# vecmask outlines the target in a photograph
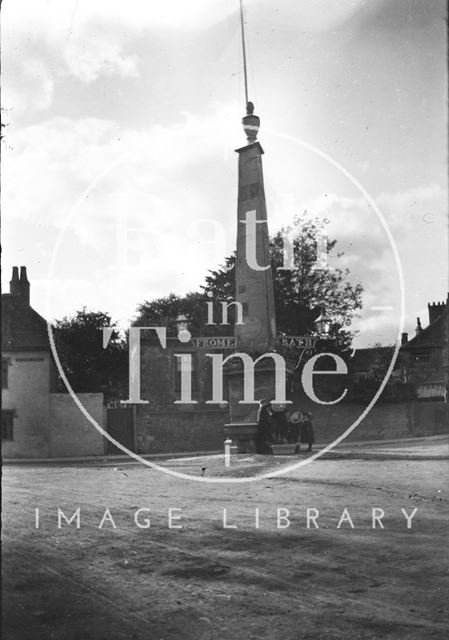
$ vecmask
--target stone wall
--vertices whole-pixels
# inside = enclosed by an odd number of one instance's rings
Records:
[[[439,402],[416,402],[412,404],[411,419],[412,436],[440,435],[449,433],[449,403]]]
[[[141,404],[137,410],[137,445],[138,453],[157,453],[222,450],[224,438],[224,425],[228,420],[228,409],[220,410],[215,409],[195,411],[167,411],[155,412]]]
[[[352,432],[348,437],[348,441],[379,440],[406,438],[444,434],[449,432],[449,404],[441,402],[411,402],[409,403],[377,403]],[[317,443],[329,443],[345,432],[359,417],[365,409],[365,405],[342,402],[332,407],[322,407],[315,405],[309,408],[312,412],[316,439]]]
[[[74,402],[70,394],[58,393],[51,393],[50,398],[50,457],[57,457],[86,456],[104,455],[106,451],[104,438],[96,428],[86,418]],[[100,426],[104,428],[104,418],[103,393],[78,393],[77,397],[85,408]]]
[[[410,417],[410,408],[407,403],[399,403],[395,404],[376,404],[348,436],[348,441],[394,439],[412,436],[409,425]],[[366,408],[366,405],[362,405],[342,402],[334,406],[330,411],[320,407],[313,411],[313,419],[317,442],[330,442],[343,433],[359,418]]]
[[[229,419],[227,410],[176,411],[156,412],[140,405],[137,412],[137,437],[138,453],[159,453],[221,450],[223,446],[224,432],[224,425]],[[377,404],[353,431],[348,437],[348,441],[381,440],[417,437],[449,433],[449,403],[404,403]],[[317,443],[330,443],[345,432],[359,417],[366,406],[348,403],[341,403],[331,408],[311,406]]]

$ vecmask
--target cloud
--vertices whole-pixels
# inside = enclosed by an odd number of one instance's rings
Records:
[[[447,185],[432,183],[434,184],[420,185],[406,191],[392,192],[383,192],[378,195],[377,200],[380,207],[384,209],[389,218],[389,223],[396,229],[404,229],[404,226],[411,228],[418,224],[420,228],[424,229],[428,228],[430,224],[435,224],[439,226],[446,225],[447,213]]]
[[[42,263],[35,265],[37,278],[45,280],[55,241],[71,214],[55,263],[55,284],[51,287],[52,317],[73,312],[84,301],[89,307],[106,309],[125,324],[142,300],[197,289],[209,269],[214,268],[235,248],[237,162],[230,150],[241,141],[239,105],[231,102],[206,115],[184,114],[169,126],[154,125],[136,129],[129,125],[119,130],[115,122],[92,118],[55,118],[11,132],[12,151],[5,153],[3,202],[8,245],[21,247],[20,262],[27,264],[38,243]],[[387,238],[373,211],[361,197],[333,191],[300,201],[294,192],[293,203],[300,203],[290,213],[307,209],[311,214],[330,219],[329,237],[338,239],[337,249],[345,251],[344,257],[329,264],[349,267],[354,282],[361,282],[365,290],[362,317],[353,324],[360,332],[358,346],[382,340],[392,343],[397,333],[399,290],[397,271]],[[428,299],[444,297],[447,256],[442,255],[445,248],[444,187],[429,183],[404,192],[383,192],[376,199],[398,244],[406,276],[407,313],[406,330],[414,327],[416,315],[424,315]],[[284,221],[282,207],[288,207],[285,192],[275,190],[289,170],[289,179],[298,185],[296,165],[274,162],[268,165],[267,194],[277,206],[268,209],[271,233]],[[432,263],[440,256],[441,269],[430,283],[423,265]],[[393,305],[394,313],[372,310],[374,306]],[[30,233],[22,233],[27,224]]]
[[[4,160],[4,184],[3,201],[9,246],[20,244],[24,255],[33,253],[33,234],[23,234],[24,227],[37,221],[45,227],[46,234],[39,239],[48,245],[42,247],[48,265],[54,256],[55,238],[63,232],[54,265],[57,282],[51,291],[61,315],[74,310],[66,304],[80,300],[80,294],[86,295],[86,304],[110,310],[119,317],[130,317],[139,302],[166,294],[171,291],[183,292],[199,287],[209,268],[215,268],[233,249],[235,237],[235,192],[236,160],[227,152],[231,138],[240,139],[238,106],[230,103],[203,118],[185,114],[169,127],[151,126],[136,130],[129,127],[118,131],[114,122],[91,118],[78,119],[56,118],[11,132],[12,149]],[[59,281],[67,277],[67,287],[61,293]],[[44,272],[37,276],[44,280],[48,275]],[[90,304],[96,295],[97,304]]]
[[[51,104],[53,100],[54,90],[54,78],[46,62],[37,56],[23,57],[18,56],[14,59],[10,59],[8,63],[3,65],[3,104],[15,109],[24,111],[32,105],[33,109],[40,111],[46,110]]]
[[[18,0],[3,7],[2,34],[3,71],[5,91],[4,104],[20,112],[26,112],[32,104],[33,109],[46,109],[52,105],[55,84],[65,77],[72,77],[89,85],[101,77],[137,78],[139,74],[138,54],[131,50],[131,35],[136,35],[145,24],[145,15],[149,15],[149,4],[140,3],[143,21],[139,23],[139,13],[133,13],[130,3],[116,3],[114,11],[114,3],[82,2],[62,0],[52,1],[36,0],[31,3]]]
[[[7,67],[19,55],[25,67],[33,67],[36,49],[40,50],[47,66],[51,67],[52,81],[66,74],[89,84],[104,76],[116,76],[122,78],[136,78],[139,74],[139,52],[134,49],[136,39],[162,32],[181,33],[203,31],[234,15],[236,30],[238,26],[238,4],[223,0],[166,0],[162,2],[143,0],[129,0],[125,3],[118,0],[35,0],[31,3],[24,0],[16,0],[3,7],[3,52]],[[248,0],[245,11],[252,30],[256,32],[261,24],[270,24],[272,29],[330,30],[344,22],[364,7],[366,0],[343,0],[331,4],[326,0],[310,0],[300,3],[284,0],[274,5],[266,0]],[[48,68],[39,93],[48,89]]]
[[[24,35],[34,35],[52,41],[67,39],[93,26],[102,24],[110,28],[120,27],[124,31],[132,30],[139,33],[147,29],[165,29],[183,31],[203,29],[238,11],[238,5],[225,0],[166,0],[162,2],[155,0],[128,0],[124,2],[117,0],[49,0],[35,0],[31,3],[26,0],[16,0],[5,7],[5,19],[17,33]]]
[[[104,35],[93,34],[92,38],[84,33],[84,37],[71,38],[64,49],[63,58],[66,65],[66,72],[88,84],[92,83],[102,75],[107,76],[118,76],[122,78],[135,78],[139,76],[137,55],[125,55],[123,46],[118,41],[113,41],[110,35]]]
[[[253,0],[250,4],[247,14],[255,21],[259,18],[258,23],[265,22],[268,16],[271,29],[289,29],[297,31],[299,29],[304,32],[316,32],[333,30],[352,19],[369,7],[371,11],[381,4],[383,0],[340,0],[336,2],[329,2],[329,0],[303,0],[299,2],[291,2],[287,0],[282,0],[274,3],[269,0]]]
[[[193,31],[207,28],[233,14],[238,16],[239,4],[226,0],[166,0],[162,2],[155,0],[129,0],[125,3],[117,0],[35,0],[31,3],[26,0],[16,0],[5,7],[5,19],[15,22],[15,29],[23,33],[33,33],[51,39],[59,38],[61,33],[66,37],[87,25],[101,22],[141,32],[146,29],[165,29],[175,31]],[[297,29],[298,25],[305,30],[326,30],[334,28],[350,19],[368,6],[372,7],[374,1],[378,6],[382,0],[341,0],[331,3],[327,0],[304,0],[300,3],[287,0],[279,0],[275,5],[269,0],[247,0],[244,4],[245,13],[248,19],[264,21],[269,20],[271,25]]]
[[[330,222],[327,228],[329,238],[338,240],[335,251],[344,251],[344,255],[337,259],[330,254],[329,266],[347,267],[350,271],[350,278],[353,283],[360,282],[364,288],[362,316],[354,321],[353,329],[360,332],[356,340],[357,347],[377,342],[392,343],[397,337],[399,325],[401,288],[399,273],[392,246],[384,229],[371,207],[363,198],[330,192],[301,202],[293,209],[300,212],[307,210],[310,217],[327,218]],[[445,186],[433,183],[418,186],[403,192],[383,192],[374,198],[390,231],[402,265],[406,303],[405,316],[405,331],[413,330],[418,314],[426,324],[428,300],[445,298],[448,285],[447,218],[447,192]],[[392,307],[392,310],[380,310],[376,307]],[[282,200],[278,200],[278,209],[282,209]]]

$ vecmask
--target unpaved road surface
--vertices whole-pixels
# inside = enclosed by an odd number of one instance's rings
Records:
[[[319,460],[286,476],[243,484],[209,484],[177,479],[139,465],[103,466],[7,466],[3,473],[3,639],[8,640],[119,640],[295,640],[442,639],[448,637],[448,464],[444,461],[401,461]],[[207,460],[179,461],[167,464],[188,474],[207,474]],[[373,529],[373,508],[385,513]],[[70,526],[61,515],[58,528],[58,507],[68,519],[76,513]],[[416,508],[409,527],[403,509],[409,518]],[[222,520],[226,508],[226,529]]]

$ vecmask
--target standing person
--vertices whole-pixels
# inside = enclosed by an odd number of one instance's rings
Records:
[[[259,407],[257,417],[257,430],[255,439],[256,453],[267,454],[272,454],[273,452],[269,443],[271,439],[272,420],[271,407],[270,402],[265,399],[261,399],[259,402]]]
[[[303,412],[300,427],[300,444],[307,443],[308,445],[308,452],[312,451],[312,446],[315,441],[314,431],[312,421],[311,422],[312,414],[309,412]]]
[[[275,442],[279,442],[283,445],[284,439],[288,441],[288,435],[289,427],[287,419],[287,410],[285,405],[281,404],[279,405],[272,405],[272,417],[274,433],[274,438]]]
[[[291,414],[290,419],[290,442],[294,444],[298,443],[299,436],[300,430],[300,425],[301,411],[296,411]],[[299,449],[299,444],[295,448],[295,453],[298,453]]]

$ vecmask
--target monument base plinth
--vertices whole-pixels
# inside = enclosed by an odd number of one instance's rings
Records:
[[[275,393],[275,368],[271,362],[262,362],[254,372],[254,394],[255,402],[248,403],[242,402],[244,395],[244,367],[239,363],[231,367],[225,372],[228,391],[230,415],[230,422],[224,426],[224,435],[232,440],[233,444],[237,444],[237,453],[256,453],[257,416],[260,399],[272,400]]]

